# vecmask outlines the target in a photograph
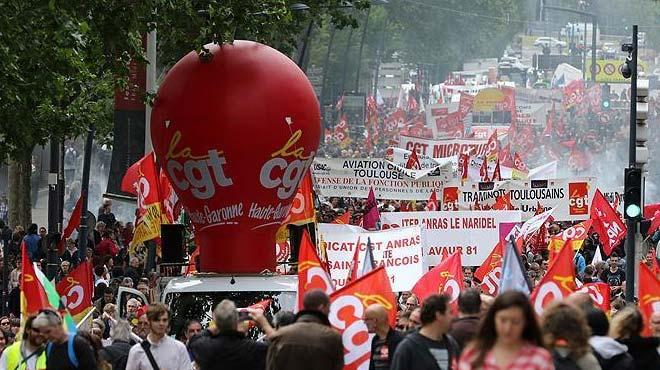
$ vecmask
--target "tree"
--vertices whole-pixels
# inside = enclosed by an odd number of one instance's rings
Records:
[[[30,194],[31,154],[34,146],[44,144],[51,138],[63,139],[80,135],[93,122],[97,128],[97,137],[107,138],[112,128],[112,100],[115,89],[125,86],[129,63],[132,59],[144,63],[143,34],[157,26],[161,29],[159,53],[165,65],[170,66],[190,50],[199,49],[207,42],[231,42],[236,37],[243,37],[267,43],[285,51],[291,50],[303,25],[313,19],[320,23],[325,14],[340,27],[356,24],[352,17],[340,11],[343,0],[315,0],[306,2],[309,10],[293,13],[290,8],[291,2],[283,0],[234,0],[224,1],[162,0],[118,0],[74,1],[36,0],[32,1],[0,0],[0,84],[3,88],[0,92],[0,156],[9,160],[10,180],[9,192],[10,225],[28,225],[31,219]],[[368,7],[368,0],[354,1],[355,8]]]

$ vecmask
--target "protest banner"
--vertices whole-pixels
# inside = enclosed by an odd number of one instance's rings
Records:
[[[466,152],[472,152],[473,155],[482,155],[486,154],[488,141],[484,140],[455,139],[439,140],[424,139],[410,136],[400,135],[399,143],[399,147],[408,150],[414,150],[421,154],[430,156],[434,158],[443,158],[457,156]]]
[[[382,228],[385,230],[411,226],[420,226],[424,248],[425,264],[427,268],[438,264],[444,250],[450,255],[458,250],[462,255],[462,261],[465,266],[474,266],[481,265],[499,239],[499,223],[521,222],[521,211],[443,211],[441,212],[389,212],[381,214]]]
[[[311,168],[316,192],[321,196],[330,197],[356,197],[367,198],[370,188],[373,188],[376,198],[385,199],[412,200],[427,200],[434,190],[440,191],[445,183],[452,179],[435,171],[417,180],[412,178],[400,171],[395,166],[384,159],[348,158],[316,158]]]
[[[386,149],[385,159],[389,164],[393,165],[395,170],[399,171],[416,180],[433,173],[433,177],[439,175],[449,178],[452,178],[455,164],[458,160],[457,157],[443,158],[434,159],[426,155],[417,154],[416,152],[394,147],[390,147]]]
[[[511,196],[511,202],[515,209],[522,211],[522,219],[527,220],[534,216],[538,203],[546,210],[556,207],[552,217],[559,221],[579,221],[588,219],[590,203],[595,191],[594,178],[574,178],[572,179],[538,180],[511,180],[499,182],[478,183],[474,182],[466,182],[459,187],[459,210],[466,210],[475,209],[475,204],[479,205],[478,209],[487,210],[493,206],[497,197],[509,192]]]
[[[370,242],[376,266],[384,266],[394,291],[405,291],[410,290],[418,279],[423,275],[424,269],[423,264],[421,230],[419,226],[414,226],[370,232],[355,226],[320,223],[318,229],[319,239],[327,253],[332,280],[336,288],[339,289],[344,286],[352,263],[356,245],[359,239],[358,272],[362,269],[368,238]]]

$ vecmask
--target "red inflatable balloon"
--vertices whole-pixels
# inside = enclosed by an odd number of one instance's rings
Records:
[[[274,271],[276,263],[275,250],[275,233],[288,213],[299,182],[311,163],[318,147],[320,135],[320,115],[318,103],[311,85],[304,73],[286,56],[268,46],[248,41],[236,41],[231,45],[206,45],[214,56],[210,61],[202,61],[196,52],[189,53],[171,69],[158,90],[152,113],[151,132],[154,149],[161,164],[195,226],[196,241],[200,245],[201,271],[229,273],[257,273],[267,269]]]

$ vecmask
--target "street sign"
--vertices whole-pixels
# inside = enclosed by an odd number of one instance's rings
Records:
[[[623,83],[630,84],[629,80],[625,79],[621,73],[621,69],[625,64],[625,60],[611,60],[597,60],[595,69],[596,75],[596,82],[603,83]],[[648,71],[648,65],[643,61],[638,59],[638,72],[644,72]],[[586,67],[586,79],[591,81],[591,61],[587,60]]]

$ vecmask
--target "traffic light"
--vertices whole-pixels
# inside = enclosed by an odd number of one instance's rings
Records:
[[[636,163],[643,166],[649,161],[649,152],[646,143],[649,137],[649,133],[647,123],[649,108],[648,100],[649,90],[649,80],[645,78],[640,78],[637,80],[636,101],[636,130],[635,134],[636,154]]]
[[[624,175],[624,211],[626,219],[641,219],[642,209],[642,170],[639,168],[626,168]]]
[[[610,93],[610,85],[606,84],[602,85],[601,86],[601,109],[604,110],[609,110],[611,106]]]

